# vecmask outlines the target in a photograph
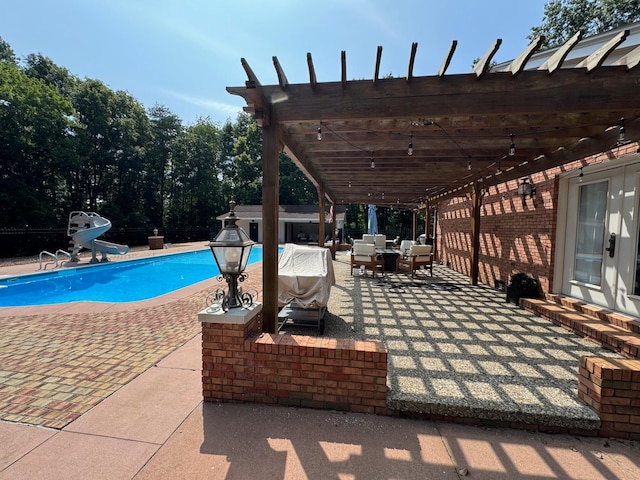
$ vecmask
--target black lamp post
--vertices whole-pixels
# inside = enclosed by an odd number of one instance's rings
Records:
[[[244,272],[251,250],[254,243],[242,229],[236,225],[238,218],[234,211],[236,202],[231,200],[229,213],[225,220],[225,226],[209,244],[220,272],[219,280],[225,279],[229,287],[226,293],[221,289],[216,292],[215,297],[225,311],[233,308],[250,306],[253,302],[252,296],[238,288],[238,280],[243,281],[248,277]]]

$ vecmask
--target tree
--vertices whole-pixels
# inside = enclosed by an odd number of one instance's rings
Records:
[[[165,224],[165,203],[167,199],[167,179],[171,169],[175,144],[184,132],[180,118],[163,105],[156,104],[148,112],[151,127],[152,139],[147,152],[147,168],[143,173],[143,196],[147,214],[152,225],[158,227]]]
[[[107,179],[108,187],[104,195],[105,204],[103,209],[111,207],[121,214],[120,217],[113,215],[112,221],[123,226],[147,226],[149,222],[142,199],[143,182],[141,173],[147,170],[146,162],[146,148],[150,139],[150,124],[144,108],[138,101],[127,93],[122,91],[116,91],[110,105],[111,145],[109,175]]]
[[[170,175],[171,178],[167,212],[167,223],[171,228],[208,227],[214,225],[215,216],[225,209],[220,186],[219,166],[217,161],[221,134],[216,125],[207,118],[200,118],[195,125],[188,127],[183,135],[175,142]]]
[[[15,54],[13,50],[7,42],[0,37],[0,62],[4,62],[9,63],[16,64],[16,59]]]
[[[21,226],[28,224],[42,226],[55,226],[67,203],[67,191],[64,179],[68,171],[67,156],[73,141],[71,133],[73,110],[71,102],[52,87],[35,78],[27,77],[15,64],[0,61],[0,165],[0,224],[7,226]]]
[[[27,76],[40,79],[48,85],[52,86],[58,90],[63,96],[69,97],[80,81],[76,76],[72,75],[66,68],[58,66],[50,59],[40,54],[29,54],[26,59],[24,71]]]
[[[528,39],[532,40],[543,35],[545,39],[543,46],[549,48],[555,47],[564,43],[578,31],[582,31],[585,36],[592,35],[635,22],[640,21],[640,0],[553,0],[545,5],[542,25],[532,28]]]
[[[311,182],[307,179],[303,173],[286,154],[281,153],[279,160],[279,203],[283,205],[313,205],[318,203],[318,197],[317,190]]]

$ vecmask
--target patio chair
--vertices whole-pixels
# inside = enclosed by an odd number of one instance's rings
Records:
[[[400,250],[401,254],[408,254],[412,246],[415,245],[415,241],[411,240],[402,240],[400,244]]]
[[[407,267],[410,271],[413,279],[415,276],[415,271],[420,269],[420,267],[429,268],[430,274],[433,277],[433,260],[432,245],[412,245],[409,250],[409,254],[403,254],[398,260],[398,268]]]
[[[386,247],[386,235],[382,234],[376,234],[374,238],[375,245],[377,249],[385,249]]]
[[[379,266],[382,270],[383,263],[381,258],[376,253],[374,244],[354,244],[351,254],[351,275],[353,275],[353,269],[358,268],[362,266],[366,269],[367,268],[371,269],[374,278],[376,275],[376,270]]]
[[[366,244],[375,244],[375,235],[367,234],[363,234],[362,239]]]

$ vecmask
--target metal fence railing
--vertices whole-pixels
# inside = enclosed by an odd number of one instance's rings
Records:
[[[55,251],[59,249],[67,250],[71,239],[67,235],[67,228],[40,228],[26,226],[22,228],[0,228],[0,258],[7,258],[38,255],[42,250]],[[133,228],[112,228],[99,238],[114,243],[127,245],[131,247],[148,245],[148,237],[154,235],[152,229],[141,227]],[[159,229],[158,235],[165,236],[164,243],[180,243],[196,241],[208,241],[216,233],[205,227],[196,226],[180,229]]]

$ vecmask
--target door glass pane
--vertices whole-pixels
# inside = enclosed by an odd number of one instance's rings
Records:
[[[577,230],[575,252],[574,280],[595,285],[601,284],[605,227],[605,217],[607,205],[608,187],[608,181],[579,186],[579,197]]]

